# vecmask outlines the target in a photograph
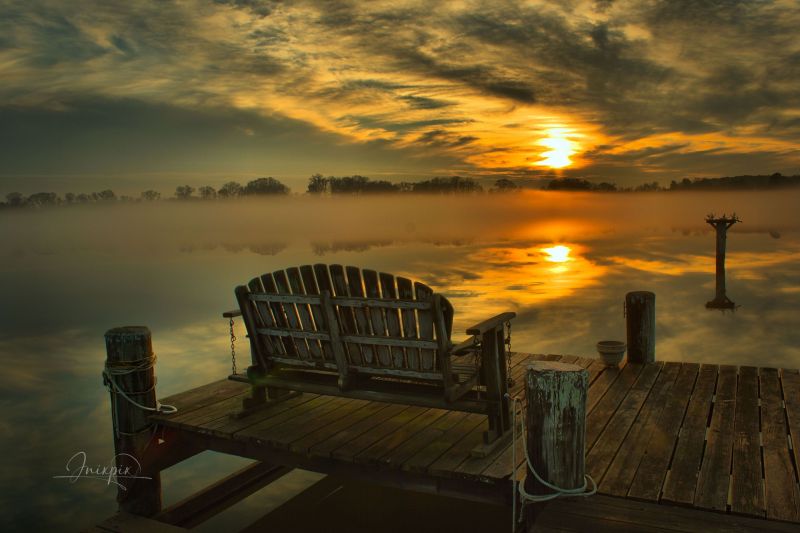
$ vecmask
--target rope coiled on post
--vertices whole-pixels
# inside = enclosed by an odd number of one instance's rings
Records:
[[[142,404],[128,396],[142,394],[152,391],[156,384],[144,391],[124,391],[116,381],[116,377],[149,370],[155,365],[156,357],[154,354],[153,356],[137,360],[120,362],[111,362],[106,360],[105,366],[102,373],[106,387],[111,393],[118,394],[134,406],[142,410],[150,412],[157,412],[163,414],[172,414],[177,412],[178,410],[175,406],[163,404],[156,400],[156,407],[150,407]]]
[[[518,468],[516,458],[516,441],[517,437],[516,422],[519,400],[517,396],[512,397],[506,392],[505,397],[513,401],[512,416],[512,517],[512,533],[516,530],[516,523],[522,520],[522,513],[518,519],[516,507],[518,494],[522,503],[529,502],[534,503],[548,501],[560,497],[587,497],[595,494],[597,490],[597,484],[588,473],[584,475],[584,482],[582,486],[571,489],[564,489],[543,479],[534,468],[528,452],[524,415],[521,419],[521,432],[526,464],[536,480],[547,488],[555,492],[548,494],[540,495],[528,493],[524,487],[524,483],[519,483],[516,478]],[[592,486],[591,491],[586,492],[589,482]]]

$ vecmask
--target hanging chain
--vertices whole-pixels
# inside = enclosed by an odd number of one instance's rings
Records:
[[[232,316],[229,321],[230,337],[231,359],[232,367],[232,371],[233,375],[237,374],[236,358],[235,345],[236,338],[234,330],[234,320]]]
[[[507,380],[509,388],[513,386],[514,382],[511,376],[511,322],[507,321],[505,325],[506,327],[507,334],[504,342],[506,345],[507,371]]]
[[[481,368],[482,364],[481,353],[480,340],[476,334],[473,338],[473,349],[475,369],[476,375],[481,376]],[[476,387],[477,398],[480,399],[480,388]]]

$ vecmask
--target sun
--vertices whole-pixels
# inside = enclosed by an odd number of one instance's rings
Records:
[[[546,248],[542,248],[542,252],[546,253],[546,261],[550,262],[561,263],[573,260],[569,255],[572,249],[563,245],[557,245],[552,247]]]
[[[576,151],[576,143],[569,138],[570,131],[566,128],[559,127],[546,130],[547,136],[536,143],[549,149],[541,154],[542,159],[534,163],[535,165],[558,169],[569,166],[573,163],[571,157]]]

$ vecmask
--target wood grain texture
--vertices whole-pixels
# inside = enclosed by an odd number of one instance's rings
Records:
[[[733,444],[731,496],[731,512],[760,516],[765,516],[764,486],[763,488],[760,433],[759,384],[758,369],[753,367],[740,367],[739,372],[736,399]]]

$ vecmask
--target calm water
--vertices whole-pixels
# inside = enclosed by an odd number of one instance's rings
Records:
[[[448,295],[456,309],[456,332],[499,311],[514,310],[519,314],[513,325],[513,350],[593,356],[596,340],[624,339],[623,298],[629,290],[650,290],[657,294],[657,358],[800,368],[800,213],[800,192],[747,194],[558,195],[553,193],[469,198],[284,199],[280,201],[88,208],[0,214],[0,284],[4,304],[0,310],[0,357],[5,368],[0,377],[3,501],[0,529],[80,528],[114,512],[114,488],[96,480],[54,480],[75,452],[85,451],[91,462],[104,463],[113,455],[108,396],[99,377],[105,355],[102,334],[113,326],[140,324],[152,328],[160,397],[227,376],[230,364],[226,323],[219,313],[234,307],[233,287],[257,274],[283,267],[316,262],[350,264],[391,272],[423,281]],[[713,234],[702,220],[708,212],[734,211],[745,221],[728,234],[728,295],[740,306],[735,313],[705,310],[704,303],[713,297]],[[164,474],[167,504],[247,463],[241,459],[205,454]],[[318,477],[298,471],[247,500],[206,527],[244,527]]]

